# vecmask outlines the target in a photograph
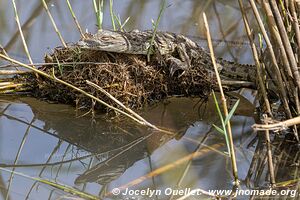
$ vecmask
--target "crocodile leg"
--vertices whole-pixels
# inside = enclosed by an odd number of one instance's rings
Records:
[[[177,70],[182,70],[183,72],[179,75],[182,76],[185,72],[185,71],[191,67],[191,62],[189,57],[187,54],[186,48],[185,44],[181,43],[177,45],[176,50],[179,56],[179,58],[174,58],[176,57],[170,56],[166,60],[170,62],[169,66],[170,66],[170,74],[172,77]]]
[[[179,59],[172,56],[171,56],[167,59],[169,62],[169,66],[170,76],[173,76],[175,72],[179,70],[183,70],[183,73],[179,76],[181,76],[188,67],[186,64]]]

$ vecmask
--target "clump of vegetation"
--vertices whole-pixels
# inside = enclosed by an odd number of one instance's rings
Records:
[[[89,50],[83,50],[77,47],[71,47],[65,48],[61,47],[55,49],[53,53],[46,56],[46,63],[49,63],[38,69],[48,74],[52,74],[56,77],[73,85],[95,96],[112,105],[115,104],[105,94],[86,83],[87,80],[101,87],[125,105],[131,108],[140,108],[148,104],[165,98],[172,95],[201,96],[203,97],[209,93],[214,85],[214,80],[208,76],[208,72],[200,67],[195,67],[180,76],[179,72],[171,76],[169,71],[169,67],[161,62],[154,55],[148,63],[146,55],[131,55]],[[36,97],[58,102],[72,104],[76,102],[78,106],[82,107],[91,108],[93,104],[92,100],[84,95],[77,92],[66,86],[43,77],[36,78],[33,73],[28,75],[22,75],[16,78],[16,82],[20,81],[25,83],[29,86],[28,90]],[[94,108],[98,110],[104,110],[105,108],[102,104],[97,104]]]

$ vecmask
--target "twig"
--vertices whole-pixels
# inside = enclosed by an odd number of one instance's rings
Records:
[[[267,147],[267,151],[268,163],[270,178],[271,184],[274,185],[275,183],[274,167],[273,165],[272,152],[270,139],[270,135],[269,130],[265,130],[266,143]],[[265,120],[265,124],[268,125],[268,123],[266,119],[268,118],[266,117],[268,116],[264,115],[263,116]]]
[[[17,10],[16,5],[16,4],[15,0],[12,0],[13,6],[14,8],[15,18],[18,28],[21,38],[25,52],[26,53],[31,64],[33,63],[33,62],[28,49],[24,36],[20,23]]]
[[[216,62],[212,45],[212,43],[209,28],[207,20],[205,13],[203,13],[203,17],[206,30],[207,39],[211,57],[215,72],[219,88],[221,96],[222,106],[223,104],[223,109],[226,119],[228,116],[228,112],[226,100],[223,90],[220,76],[219,75],[219,74]],[[228,120],[227,125],[227,131],[229,140],[230,152],[231,161],[232,167],[232,172],[235,180],[235,184],[238,185],[239,183],[237,169],[235,153],[233,141],[232,136],[230,120]]]
[[[298,45],[298,48],[300,48],[300,32],[299,23],[296,11],[295,5],[296,1],[294,0],[290,0],[290,5],[293,25],[295,33],[296,40]],[[299,59],[298,62],[299,63],[300,63]],[[300,56],[299,57],[300,59]]]
[[[28,71],[24,71],[14,70],[0,70],[0,75],[11,75],[20,74],[31,73],[33,72]]]
[[[0,90],[0,94],[16,94],[16,92],[20,92],[25,91],[26,93],[27,88],[21,88],[23,87],[19,88],[16,88],[4,90]]]
[[[6,51],[2,45],[0,43],[0,53],[2,53],[7,56],[8,56],[8,55]]]
[[[33,61],[29,52],[28,47],[25,40],[21,25],[20,24],[18,13],[15,0],[12,0],[13,6],[14,8],[15,18],[18,28],[21,38],[24,49],[26,54],[28,58],[30,63],[33,64]],[[38,75],[36,73],[36,75],[38,79]]]
[[[0,86],[4,86],[14,84],[14,82],[0,82]]]
[[[55,62],[51,62],[53,63],[32,63],[34,64],[27,63],[23,63],[29,66],[49,66],[56,65],[58,64],[62,66],[65,65],[71,65],[69,66],[77,65],[86,64],[103,65],[108,63],[100,62],[65,62],[61,63]],[[6,68],[19,66],[15,64],[7,64],[5,65],[0,66],[0,68]],[[110,63],[110,65],[114,65],[118,66],[118,64],[114,63]],[[8,55],[5,56],[9,57]],[[29,72],[30,74],[30,71]]]
[[[270,104],[267,96],[267,92],[261,74],[262,69],[261,68],[261,64],[259,60],[259,57],[256,46],[253,39],[251,34],[251,30],[249,25],[249,21],[246,14],[243,4],[242,0],[239,0],[239,2],[240,10],[241,10],[244,23],[248,38],[251,46],[252,52],[256,67],[258,81],[262,96],[263,96],[264,102],[266,106],[267,112],[271,117],[272,115],[272,113]]]
[[[115,102],[125,110],[129,113],[135,117],[139,120],[143,121],[146,125],[152,128],[156,129],[158,128],[147,121],[135,112],[129,108],[127,107],[122,103],[114,97],[109,93],[99,86],[92,82],[88,80],[86,80],[87,84],[97,89],[103,93]]]
[[[73,10],[69,0],[66,0],[68,7],[71,13],[73,19],[76,25],[77,29],[78,29],[81,36],[83,39],[85,37],[79,23]]]
[[[13,84],[2,86],[0,86],[0,90],[4,90],[8,89],[15,88],[23,86],[24,85],[20,83],[18,84]]]
[[[287,129],[288,127],[300,124],[300,116],[296,117],[293,117],[295,118],[289,119],[284,121],[271,124],[266,124],[268,125],[262,124],[254,124],[252,127],[253,129],[258,131],[259,130],[270,130],[279,131]]]
[[[46,0],[42,0],[43,6],[47,13],[52,24],[54,29],[58,36],[61,42],[64,47],[68,47],[67,46],[61,34],[58,29],[54,20],[49,10],[46,2],[44,1]]]

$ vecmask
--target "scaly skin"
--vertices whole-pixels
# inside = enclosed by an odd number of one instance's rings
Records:
[[[167,61],[169,61],[171,75],[173,75],[175,71],[179,69],[186,70],[194,65],[199,65],[207,69],[212,70],[213,66],[210,55],[209,53],[187,37],[179,34],[158,31],[155,35],[153,43],[153,51],[148,53],[159,53]],[[138,54],[147,55],[153,33],[153,30],[141,31],[136,30],[128,32],[102,30],[93,35],[91,34],[86,34],[84,38],[79,41],[76,45],[82,48],[119,53],[132,54]],[[224,60],[220,58],[217,58],[218,67],[221,75],[234,80],[247,81],[255,82],[256,78],[256,70],[254,65],[244,65],[237,63]]]

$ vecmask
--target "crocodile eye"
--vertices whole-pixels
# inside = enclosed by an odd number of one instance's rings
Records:
[[[108,36],[103,36],[101,39],[104,41],[107,41],[111,38]]]

